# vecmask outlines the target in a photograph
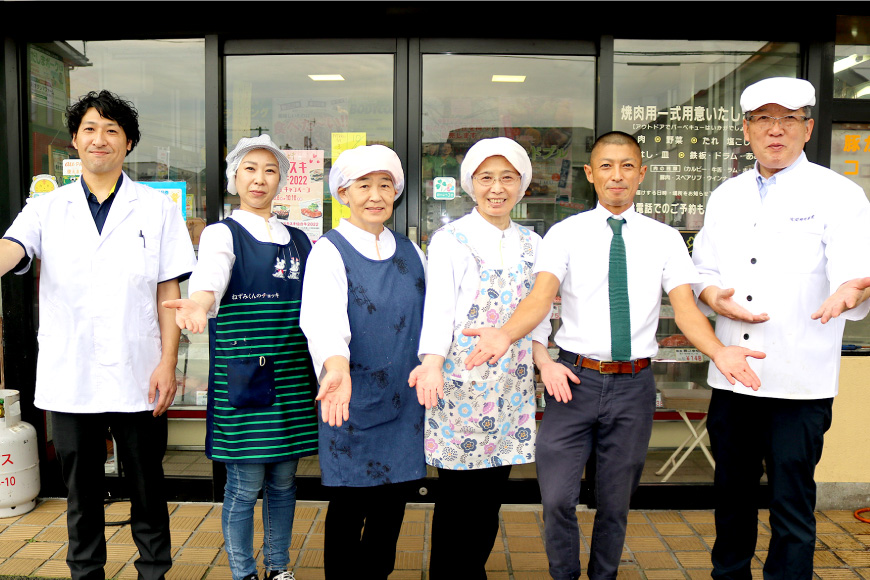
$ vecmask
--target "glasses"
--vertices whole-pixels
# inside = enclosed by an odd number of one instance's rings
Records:
[[[780,127],[787,130],[795,128],[800,124],[805,122],[810,117],[790,115],[779,117],[764,115],[749,115],[745,118],[750,122],[756,125],[762,129],[770,129],[778,120]]]
[[[482,186],[487,187],[494,185],[495,182],[499,182],[504,186],[510,186],[520,182],[520,175],[509,173],[503,175],[500,177],[494,177],[488,174],[474,175],[472,179]]]

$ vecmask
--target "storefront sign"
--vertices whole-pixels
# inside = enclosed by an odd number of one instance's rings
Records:
[[[863,188],[866,194],[870,197],[870,124],[846,123],[835,125],[832,134],[832,144],[831,169],[845,176]]]
[[[284,150],[283,152],[290,162],[290,169],[287,175],[287,183],[272,202],[272,211],[283,224],[301,229],[313,243],[323,234],[323,200],[324,150]]]
[[[174,203],[178,206],[182,216],[185,221],[187,217],[187,210],[186,195],[187,183],[183,181],[175,182],[168,181],[150,182],[141,182],[138,183],[152,188],[167,196]]]
[[[452,177],[438,177],[434,179],[434,199],[439,200],[451,200],[455,198],[456,194],[456,179]]]
[[[649,168],[635,199],[636,211],[682,230],[698,230],[702,225],[707,200],[712,191],[726,180],[754,167],[755,158],[743,136],[740,106],[714,107],[679,104],[664,107],[641,103],[624,103],[618,106],[620,125],[636,137],[641,148],[642,162]]]
[[[62,161],[63,181],[63,186],[74,182],[81,178],[82,170],[81,159],[65,159]]]

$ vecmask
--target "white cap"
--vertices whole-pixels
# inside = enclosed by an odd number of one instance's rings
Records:
[[[751,112],[766,104],[777,104],[790,110],[797,110],[807,106],[812,106],[816,104],[815,90],[812,84],[806,80],[786,77],[774,77],[762,80],[749,86],[743,91],[740,102],[743,113]]]
[[[278,163],[280,179],[278,189],[279,193],[286,184],[287,180],[287,175],[290,169],[290,162],[286,156],[271,139],[268,134],[262,134],[255,138],[241,138],[234,149],[227,155],[226,160],[227,164],[226,175],[228,180],[227,191],[232,194],[238,194],[235,183],[235,177],[239,166],[247,154],[251,151],[257,149],[264,149],[269,151],[274,154]]]
[[[479,140],[467,152],[461,164],[461,188],[475,201],[473,182],[473,174],[487,158],[495,156],[505,157],[508,161],[521,176],[521,186],[518,201],[523,197],[531,181],[532,175],[532,166],[526,150],[518,143],[510,138],[502,137]]]
[[[329,184],[330,192],[334,199],[345,205],[338,196],[338,190],[348,185],[357,179],[374,172],[386,172],[391,176],[396,192],[396,199],[404,190],[404,175],[400,159],[394,151],[382,145],[371,145],[369,146],[361,146],[343,151],[333,163],[329,176]]]

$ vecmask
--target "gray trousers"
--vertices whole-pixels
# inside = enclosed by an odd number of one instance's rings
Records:
[[[546,546],[551,576],[557,580],[574,580],[580,577],[580,541],[576,510],[584,467],[592,452],[597,453],[596,490],[597,510],[594,522],[588,577],[592,580],[615,580],[623,550],[630,499],[640,480],[649,443],[655,406],[655,384],[651,368],[647,367],[634,375],[628,374],[603,375],[596,371],[575,366],[571,362],[559,360],[581,379],[580,385],[570,383],[573,400],[562,404],[546,394],[546,407],[536,440],[537,475],[542,497]]]

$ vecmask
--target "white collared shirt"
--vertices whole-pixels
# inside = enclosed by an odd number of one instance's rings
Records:
[[[613,232],[606,222],[609,217],[623,218],[626,222],[622,229],[626,250],[631,329],[631,359],[655,357],[659,349],[655,336],[659,319],[662,291],[669,292],[680,285],[696,283],[698,277],[685,244],[677,230],[638,213],[631,207],[618,216],[614,216],[599,204],[593,209],[568,218],[554,225],[544,237],[535,268],[536,272],[550,272],[561,282],[562,324],[555,337],[555,342],[563,349],[599,360],[611,360],[609,292],[608,288],[609,254]]]
[[[351,332],[347,311],[348,284],[344,263],[338,250],[327,238],[321,236],[315,244],[309,256],[303,283],[302,302],[300,312],[300,326],[307,338],[310,352],[317,377],[322,378],[324,361],[333,356],[350,357],[349,346]],[[374,260],[385,260],[393,256],[396,250],[396,242],[391,230],[384,228],[377,238],[372,234],[355,226],[345,219],[341,219],[336,231],[366,258]],[[425,271],[426,261],[423,252],[414,244]]]
[[[198,252],[198,262],[188,282],[188,296],[198,291],[214,292],[215,303],[208,313],[209,318],[215,317],[219,311],[219,305],[229,283],[235,259],[232,232],[225,224],[216,223],[206,227],[201,234]],[[248,211],[235,209],[230,217],[237,222],[256,239],[261,242],[283,245],[289,242],[290,234],[284,225],[278,221],[275,215],[271,215],[268,220]]]
[[[428,353],[446,357],[453,339],[453,333],[457,323],[465,321],[480,285],[480,274],[474,257],[450,232],[440,231],[433,236],[428,247],[427,287],[419,352],[421,358]],[[513,221],[506,230],[501,230],[484,219],[475,207],[471,213],[455,221],[451,224],[468,239],[488,268],[514,267],[518,264],[522,255],[522,241],[518,226]],[[532,338],[546,346],[551,329],[551,324],[548,316],[532,333]],[[533,255],[537,256],[541,237],[532,231],[531,238]]]
[[[694,288],[697,295],[708,286],[735,289],[734,301],[754,313],[769,313],[770,321],[753,325],[719,316],[716,323],[716,334],[725,345],[737,345],[766,352],[766,359],[747,359],[763,384],[758,391],[731,386],[714,365],[709,366],[709,385],[753,396],[793,399],[815,399],[833,397],[837,392],[842,335],[845,321],[863,318],[870,309],[870,300],[823,325],[809,318],[843,282],[870,275],[870,204],[861,188],[843,176],[806,160],[804,154],[789,172],[779,172],[774,183],[770,183],[763,204],[759,196],[755,172],[748,171],[723,183],[710,197],[705,214],[705,225],[695,239],[693,257],[702,279]],[[711,311],[701,302],[702,311]]]
[[[39,409],[71,413],[137,412],[151,410],[156,405],[148,401],[150,378],[161,359],[161,339],[156,298],[157,284],[178,278],[192,271],[195,259],[190,237],[178,207],[160,192],[135,182],[125,174],[101,233],[96,229],[81,182],[72,183],[43,196],[31,198],[5,235],[21,242],[30,258],[40,258],[38,352],[35,403]]]

